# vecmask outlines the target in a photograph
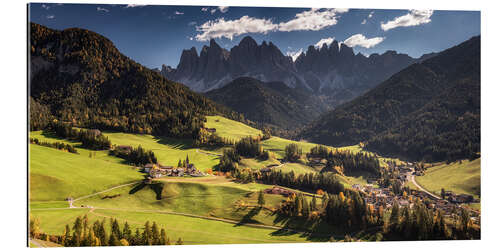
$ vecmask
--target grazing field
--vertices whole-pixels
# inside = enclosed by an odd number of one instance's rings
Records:
[[[30,212],[31,215],[39,219],[41,231],[45,233],[52,234],[62,235],[64,232],[64,228],[66,224],[72,225],[72,224],[78,216],[82,216],[88,213],[91,209],[83,208],[76,208],[54,209],[47,208],[45,209],[31,209]]]
[[[179,215],[145,212],[130,212],[114,210],[98,210],[91,213],[91,219],[116,218],[122,223],[128,221],[134,231],[137,227],[143,227],[145,221],[156,221],[159,227],[165,228],[167,235],[171,240],[175,240],[181,237],[185,244],[214,244],[271,243],[306,242],[307,238],[303,237],[297,233],[279,233],[276,229],[258,228],[232,224],[224,222],[184,216]]]
[[[249,193],[249,191],[234,187],[196,183],[182,182],[157,182],[157,184],[149,185],[139,184],[135,186],[128,186],[75,202],[78,207],[81,204],[102,208],[115,208],[171,211],[208,216],[213,209],[231,206],[241,197]],[[115,196],[114,198],[106,198]]]
[[[120,145],[126,145],[138,147],[139,145],[145,149],[152,150],[160,163],[164,165],[168,165],[177,166],[179,159],[183,160],[189,155],[190,162],[195,164],[196,167],[202,171],[213,168],[215,166],[219,163],[218,156],[205,154],[201,151],[192,145],[192,140],[180,139],[175,139],[150,135],[125,133],[119,132],[103,132],[103,134],[109,138],[113,144]]]
[[[205,123],[205,127],[210,128],[215,128],[216,132],[215,134],[220,136],[224,138],[228,138],[236,141],[248,136],[253,136],[262,135],[261,131],[239,122],[235,121],[219,116],[207,116],[207,122]]]
[[[256,170],[266,167],[272,164],[280,164],[280,162],[274,159],[270,159],[265,161],[257,160],[259,159],[246,158],[242,158],[239,164],[240,167],[244,168],[248,168]]]
[[[30,170],[30,201],[52,201],[57,200],[61,201],[68,197],[77,197],[89,194],[122,184],[138,181],[143,179],[143,175],[135,169],[129,166],[81,155],[65,152],[56,149],[30,144],[29,152]]]
[[[292,172],[292,171],[296,174],[315,173],[319,172],[313,168],[309,166],[304,165],[299,163],[285,163],[284,165],[278,168],[276,168],[276,170],[280,170],[283,172]]]
[[[480,192],[480,158],[473,161],[464,160],[462,163],[458,162],[450,164],[443,164],[427,169],[424,176],[417,176],[416,181],[424,188],[438,195],[440,194],[441,188],[452,191],[458,194],[463,193],[472,195],[476,198],[479,198]]]

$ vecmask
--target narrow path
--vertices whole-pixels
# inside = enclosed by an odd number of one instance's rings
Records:
[[[98,195],[102,193],[104,193],[112,190],[115,189],[131,185],[140,183],[143,181],[136,181],[138,182],[134,182],[117,186],[101,191],[96,193],[80,197],[73,200],[74,201],[75,201],[87,198]]]
[[[442,199],[442,198],[428,191],[422,187],[416,182],[415,177],[416,176],[412,175],[411,174],[410,179],[415,186],[423,192],[429,195],[434,198],[440,200],[438,199]]]

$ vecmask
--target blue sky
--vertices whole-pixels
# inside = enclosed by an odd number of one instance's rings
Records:
[[[203,45],[208,45],[209,39],[214,38],[220,46],[229,49],[238,43],[245,35],[251,35],[259,44],[263,41],[271,41],[280,48],[284,54],[297,55],[301,50],[306,51],[309,45],[314,45],[321,41],[328,43],[334,39],[345,43],[363,54],[382,53],[388,50],[395,50],[401,53],[406,53],[413,57],[418,57],[425,53],[440,51],[464,41],[473,36],[480,34],[480,12],[474,11],[353,9],[319,9],[297,8],[243,7],[197,6],[174,6],[160,5],[138,6],[95,4],[40,4],[30,4],[29,16],[31,21],[59,30],[72,27],[85,28],[103,35],[110,39],[123,54],[150,68],[160,67],[164,64],[176,67],[183,49],[194,47],[199,51]]]

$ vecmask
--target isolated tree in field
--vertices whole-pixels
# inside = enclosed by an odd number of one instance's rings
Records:
[[[258,202],[259,206],[262,207],[265,203],[264,195],[262,191],[263,190],[259,191]]]

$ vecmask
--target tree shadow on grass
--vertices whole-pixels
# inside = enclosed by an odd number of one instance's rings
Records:
[[[139,191],[143,189],[146,185],[146,184],[142,182],[138,184],[133,187],[129,192],[129,194],[134,194]]]
[[[154,140],[155,139],[157,143],[165,145],[174,149],[183,150],[191,149],[194,148],[193,141],[189,139],[176,139],[167,137],[159,136],[154,136]]]
[[[330,240],[334,236],[338,238],[337,232],[333,231],[330,229],[326,230],[325,226],[327,227],[324,221],[318,220],[315,221],[288,216],[275,212],[276,217],[273,224],[279,224],[283,225],[283,229],[278,230],[271,233],[271,235],[276,236],[287,236],[296,234],[300,234],[300,237],[303,237],[310,241],[317,242],[325,242]]]
[[[247,223],[260,223],[252,218],[257,215],[261,211],[262,207],[254,207],[245,215],[242,218],[236,225],[235,223],[235,227],[237,226],[241,226]]]

